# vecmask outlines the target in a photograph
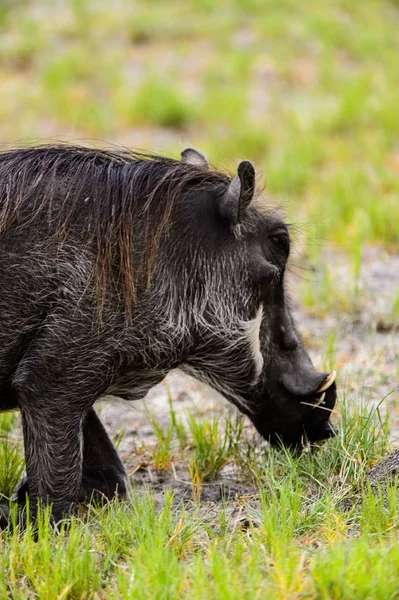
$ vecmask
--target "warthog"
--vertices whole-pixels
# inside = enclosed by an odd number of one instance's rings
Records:
[[[172,369],[177,367],[214,387],[249,417],[266,440],[293,446],[325,439],[334,433],[328,419],[335,402],[334,374],[316,372],[296,330],[284,288],[284,275],[290,248],[289,232],[280,216],[254,207],[255,173],[251,162],[242,161],[234,178],[208,168],[205,158],[193,149],[184,150],[181,162],[156,156],[64,146],[12,150],[0,154],[0,410],[21,410],[27,475],[19,490],[20,501],[28,491],[34,517],[38,500],[51,504],[55,523],[69,514],[76,501],[98,494],[106,498],[127,493],[126,472],[92,405],[108,393],[131,400],[140,399]]]

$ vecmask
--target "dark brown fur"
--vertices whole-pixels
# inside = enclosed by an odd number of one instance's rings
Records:
[[[58,145],[14,150],[0,153],[0,235],[12,227],[33,232],[35,227],[47,227],[47,241],[55,250],[65,244],[72,230],[79,229],[80,244],[92,249],[96,258],[93,272],[100,308],[103,304],[111,269],[119,264],[118,275],[122,283],[127,315],[135,298],[135,289],[140,275],[149,284],[160,238],[167,228],[175,203],[184,192],[196,186],[204,188],[228,184],[229,178],[224,174],[156,155],[120,150],[100,150],[68,145]],[[133,232],[139,228],[145,233],[145,253],[132,265],[132,257],[136,254]]]

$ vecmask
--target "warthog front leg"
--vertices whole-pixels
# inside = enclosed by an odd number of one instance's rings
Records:
[[[126,497],[128,485],[126,471],[107,433],[95,411],[92,407],[85,417],[83,428],[83,468],[82,481],[78,498],[79,502],[95,500],[95,501],[108,500],[116,496],[123,498]],[[24,476],[18,484],[15,490],[13,499],[21,505],[25,504],[26,496],[29,492],[28,477]]]
[[[84,416],[81,408],[73,410],[69,405],[58,406],[51,410],[47,407],[38,411],[37,408],[24,405],[21,409],[25,451],[26,469],[29,487],[31,517],[35,520],[39,501],[45,504],[51,504],[52,517],[55,524],[70,515],[73,505],[77,500],[82,478],[82,464],[83,460],[82,445],[82,424]]]
[[[39,502],[51,505],[53,518],[55,523],[69,516],[74,505],[78,501],[82,483],[82,472],[84,451],[83,434],[85,419],[90,412],[91,423],[97,420],[90,411],[93,404],[107,386],[111,371],[108,353],[88,353],[89,342],[84,339],[83,327],[73,332],[60,330],[60,326],[67,322],[53,318],[41,332],[21,361],[16,370],[12,383],[22,418],[27,477],[29,484],[30,510],[34,520]],[[67,338],[67,333],[80,343],[64,347],[62,342]]]

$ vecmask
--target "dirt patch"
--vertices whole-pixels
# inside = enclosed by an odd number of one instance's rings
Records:
[[[341,307],[332,305],[325,314],[309,314],[303,305],[296,305],[297,319],[316,365],[321,366],[329,361],[327,354],[331,353],[331,361],[339,374],[338,384],[341,392],[358,402],[380,404],[382,412],[389,410],[392,443],[399,443],[399,316],[394,309],[394,301],[399,289],[399,255],[390,255],[377,248],[368,248],[362,252],[362,264],[355,283],[353,271],[345,255],[336,251],[326,250],[320,260],[320,265],[329,264],[331,280],[330,284],[335,290],[337,297],[353,294],[356,285],[356,297],[351,301],[353,305],[351,312],[344,312]],[[301,282],[294,274],[291,278],[294,299],[299,297]],[[321,279],[321,265],[314,270],[311,276],[316,282]]]

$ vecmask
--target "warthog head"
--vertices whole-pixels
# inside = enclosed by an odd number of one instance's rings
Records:
[[[296,447],[307,441],[317,442],[335,435],[329,419],[336,400],[335,372],[329,373],[318,372],[314,367],[295,326],[285,287],[285,272],[290,250],[290,238],[287,226],[276,212],[262,210],[252,205],[255,187],[255,172],[251,163],[244,161],[239,164],[238,173],[221,195],[212,198],[212,205],[220,224],[217,234],[218,246],[231,259],[224,258],[225,272],[221,269],[217,274],[225,288],[225,300],[227,305],[234,297],[247,308],[249,318],[258,319],[259,328],[255,327],[252,332],[253,351],[259,370],[257,382],[240,393],[239,397],[230,394],[228,389],[222,391],[243,412],[248,415],[262,436],[272,443]],[[203,156],[190,148],[183,153],[183,161],[190,161],[205,168],[207,164]],[[225,242],[223,231],[224,223],[234,232],[235,242]],[[231,275],[232,268],[239,274],[240,290],[232,290]],[[211,244],[216,242],[211,233],[217,229],[209,220],[205,227]],[[232,366],[232,380],[235,370],[239,370],[236,360]],[[204,235],[203,227],[198,223],[198,230]]]

